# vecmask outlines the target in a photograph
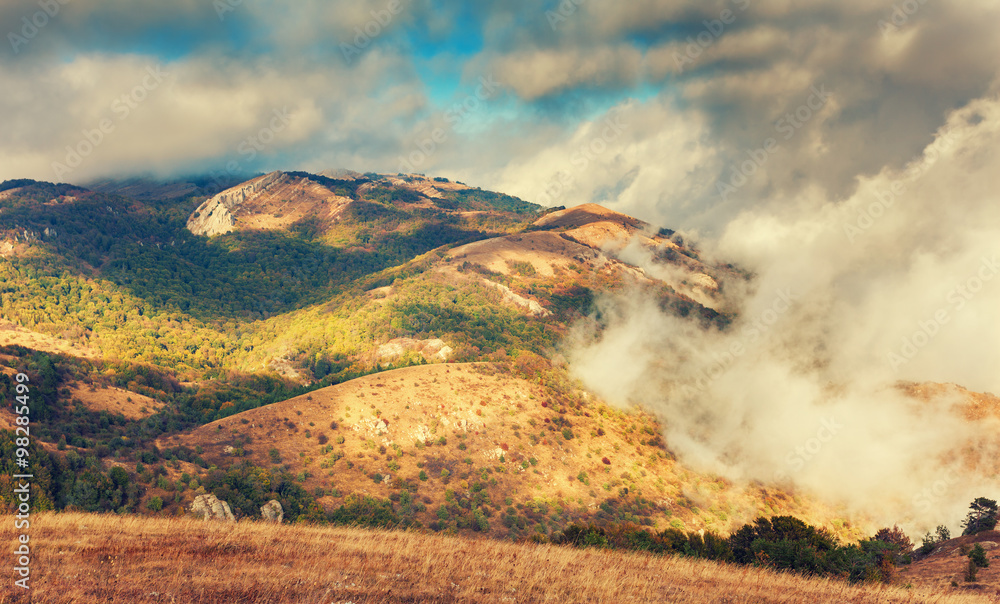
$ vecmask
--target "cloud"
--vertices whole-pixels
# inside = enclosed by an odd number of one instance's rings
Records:
[[[569,89],[584,87],[615,87],[630,86],[637,82],[641,63],[641,54],[634,48],[627,46],[591,48],[586,52],[544,49],[500,56],[494,64],[498,77],[512,88],[514,92],[524,99],[531,100]]]
[[[7,132],[0,148],[6,178],[27,177],[78,182],[104,175],[154,172],[162,174],[237,161],[246,170],[256,169],[265,158],[280,162],[284,153],[304,151],[332,136],[347,136],[362,129],[368,135],[379,130],[380,112],[399,112],[401,100],[391,93],[362,107],[355,102],[356,93],[376,94],[380,84],[372,74],[399,70],[399,60],[374,51],[356,68],[333,67],[323,71],[294,71],[262,61],[250,65],[214,57],[198,57],[172,63],[160,62],[154,57],[126,55],[81,55],[66,64],[52,65],[32,80],[20,80],[20,72],[0,67],[0,80],[19,93],[0,100],[3,112],[17,127]],[[68,174],[53,165],[71,166]],[[75,151],[83,161],[71,161]]]
[[[956,382],[977,391],[1000,392],[1000,328],[994,312],[1000,301],[1000,207],[995,203],[1000,171],[1000,97],[995,90],[951,114],[923,153],[902,169],[887,168],[864,179],[846,201],[832,200],[819,189],[745,209],[726,226],[718,241],[703,240],[707,254],[748,268],[756,274],[731,327],[716,331],[662,312],[652,299],[639,293],[603,301],[607,329],[597,333],[584,328],[569,357],[577,377],[604,397],[620,404],[639,402],[655,410],[663,420],[669,445],[684,462],[738,479],[780,483],[848,505],[880,522],[900,522],[920,531],[943,523],[954,525],[969,500],[995,487],[996,431],[1000,426],[996,417],[970,424],[953,412],[954,396],[923,403],[902,395],[897,382]],[[948,485],[929,503],[925,491],[943,480]]]

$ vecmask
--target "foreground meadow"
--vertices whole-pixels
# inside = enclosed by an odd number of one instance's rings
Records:
[[[897,587],[855,587],[835,580],[815,580],[748,567],[737,567],[690,559],[464,538],[440,535],[330,527],[274,525],[244,522],[234,524],[210,523],[188,518],[161,518],[65,513],[36,515],[31,519],[32,587],[30,597],[6,579],[0,593],[0,604],[25,602],[66,603],[116,602],[253,603],[499,602],[645,602],[811,603],[818,602],[958,604],[999,601],[996,595],[955,590],[927,591]],[[13,517],[0,517],[0,540],[11,553],[15,537]]]

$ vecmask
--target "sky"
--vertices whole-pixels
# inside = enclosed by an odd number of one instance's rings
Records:
[[[956,383],[977,391],[1000,393],[1000,202],[1000,5],[994,0],[713,0],[703,1],[511,0],[470,3],[444,0],[175,0],[7,0],[0,5],[0,179],[23,178],[84,184],[99,178],[334,169],[443,176],[552,207],[595,202],[686,234],[708,260],[735,263],[754,275],[750,283],[723,283],[728,303],[740,317],[728,333],[710,332],[664,314],[642,296],[603,299],[607,316],[618,318],[597,338],[586,336],[566,354],[589,387],[623,404],[639,401],[658,410],[682,459],[720,473],[749,480],[780,480],[833,498],[854,492],[848,503],[932,527],[989,486],[1000,497],[995,475],[954,454],[956,442],[997,459],[979,432],[953,420],[945,399],[916,410],[893,386],[902,381]],[[893,505],[879,495],[891,488]]]
[[[697,1],[513,0],[471,3],[443,0],[305,0],[291,4],[264,0],[7,0],[0,5],[0,90],[0,179],[26,178],[79,184],[110,176],[152,175],[162,177],[225,171],[248,174],[279,169],[422,172],[507,192],[544,205],[606,204],[671,227],[716,231],[740,206],[778,195],[795,195],[814,187],[840,200],[857,188],[858,179],[903,166],[930,143],[950,112],[994,93],[1000,41],[993,33],[1000,10],[994,1],[940,2],[733,0]],[[745,185],[731,189],[735,170],[771,138],[776,145]]]

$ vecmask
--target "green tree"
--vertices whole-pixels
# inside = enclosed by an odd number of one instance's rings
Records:
[[[989,568],[989,562],[986,556],[985,549],[978,542],[969,553],[968,556],[971,562],[980,568]]]
[[[996,501],[983,497],[978,497],[970,505],[970,510],[965,520],[962,525],[964,528],[963,535],[971,535],[985,531],[992,530],[996,527],[998,520],[998,506]]]

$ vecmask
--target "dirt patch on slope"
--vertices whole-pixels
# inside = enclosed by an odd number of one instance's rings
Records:
[[[29,330],[5,320],[0,320],[0,346],[18,345],[35,350],[63,354],[90,359],[100,358],[100,354],[97,350],[80,344],[45,334]]]
[[[459,265],[465,262],[481,265],[489,270],[503,274],[511,274],[511,263],[524,262],[531,264],[540,277],[553,277],[557,268],[565,268],[572,264],[590,264],[600,260],[602,255],[593,249],[552,232],[534,232],[521,235],[513,235],[480,241],[453,248],[445,259]]]
[[[101,388],[91,391],[89,387],[75,386],[71,389],[71,398],[78,399],[89,409],[96,412],[105,411],[112,414],[119,413],[129,419],[141,419],[152,415],[165,405],[161,402],[144,395],[115,387]]]

